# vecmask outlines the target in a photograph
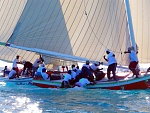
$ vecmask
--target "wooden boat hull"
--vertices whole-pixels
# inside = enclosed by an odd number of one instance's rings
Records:
[[[40,80],[34,80],[34,78],[32,82],[33,84],[33,85],[43,88],[59,88],[61,85],[62,80],[54,80],[50,81]]]
[[[85,88],[90,89],[99,89],[99,88],[103,89],[118,90],[129,90],[144,89],[150,88],[150,75],[145,75],[145,76],[138,78],[136,78],[128,80],[122,80],[115,82],[117,81],[109,81],[111,82],[106,81],[108,82],[104,81],[106,82],[96,81],[98,82],[94,85],[89,85],[85,86]],[[36,86],[43,88],[59,88],[61,85],[62,80],[54,80],[50,81],[40,80],[34,80],[33,78],[33,84]]]
[[[32,84],[32,82],[33,78],[28,78],[30,77],[26,78],[21,78],[13,79],[9,79],[5,77],[0,77],[0,81],[2,81],[8,84],[15,84],[19,85]]]

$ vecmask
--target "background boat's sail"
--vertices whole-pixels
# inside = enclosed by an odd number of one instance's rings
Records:
[[[150,37],[150,15],[149,17],[150,11],[150,6],[149,8],[150,1],[148,0],[129,0],[130,2],[130,6],[132,18],[133,25],[135,37],[135,41],[136,41],[139,48],[138,58],[139,58],[140,63],[150,63],[150,54],[149,50],[150,40],[149,35]]]
[[[6,39],[7,32],[1,31],[2,35],[0,41],[9,39],[8,42],[15,45],[32,49],[37,48],[37,49],[49,51],[49,53],[54,52],[64,55],[68,55],[72,56],[72,59],[67,58],[59,56],[59,54],[57,58],[55,54],[44,54],[40,51],[38,52],[43,54],[46,63],[48,64],[52,63],[58,65],[66,65],[72,61],[75,61],[75,56],[84,60],[88,59],[94,61],[103,61],[103,55],[106,55],[105,50],[109,49],[115,53],[119,65],[128,65],[128,56],[123,53],[131,44],[128,26],[127,16],[126,11],[124,0],[41,0],[31,0],[25,1],[19,0],[27,4],[24,8],[23,6],[15,7],[14,10],[19,10],[21,15],[19,19],[15,19],[16,23],[17,23],[15,28],[11,26],[11,20],[14,18],[10,18],[2,22],[4,24],[0,26],[3,30],[4,29],[12,27],[11,32]],[[1,59],[12,61],[17,53],[24,58],[22,59],[34,61],[37,56],[34,52],[26,51],[18,49],[7,48],[1,47],[0,56]],[[11,16],[10,11],[11,6],[5,7],[1,5],[1,10],[9,10],[7,15]],[[7,1],[11,1],[14,5],[17,0],[3,0],[3,2],[6,1],[6,4],[11,4]],[[0,14],[3,19],[7,18],[4,15]],[[22,9],[18,9],[21,7]],[[23,10],[22,15],[21,12]],[[10,26],[7,25],[10,24]]]

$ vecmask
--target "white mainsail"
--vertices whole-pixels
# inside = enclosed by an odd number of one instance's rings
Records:
[[[7,42],[8,40],[11,36],[22,13],[27,2],[27,0],[0,0],[0,41],[3,42]],[[7,48],[3,46],[1,46],[0,49],[0,59],[8,61],[12,61],[16,55],[16,54],[18,50],[16,49],[11,48]]]
[[[16,10],[20,11],[20,18],[14,19],[16,22],[15,29],[13,25],[8,28],[7,24],[0,25],[1,29],[8,29],[12,27],[10,34],[6,38],[7,32],[1,31],[2,35],[1,38],[6,40],[0,40],[2,42],[6,42],[11,44],[17,48],[17,47],[20,49],[16,49],[8,47],[0,47],[0,58],[5,60],[12,61],[14,57],[18,54],[24,58],[22,59],[34,61],[37,56],[34,52],[43,54],[45,59],[45,63],[49,64],[51,63],[59,65],[67,63],[73,61],[84,60],[88,59],[92,61],[104,61],[103,56],[108,48],[116,55],[117,61],[119,65],[128,65],[128,56],[123,53],[131,44],[125,4],[124,0],[41,0],[27,0],[29,1],[23,0],[25,8],[22,5],[22,9],[14,8]],[[7,8],[0,4],[2,10],[10,10],[11,6],[7,7]],[[8,23],[11,25],[11,17],[10,19],[3,21],[3,23]],[[31,52],[35,47],[37,51]],[[25,50],[20,50],[22,46]],[[57,56],[52,52],[58,53]],[[10,1],[14,3],[17,0]],[[6,19],[5,18],[2,14],[2,18]],[[12,14],[7,13],[8,16]],[[29,49],[31,51],[24,51]],[[4,1],[9,2],[9,0]],[[76,58],[80,58],[76,60]],[[43,52],[46,51],[46,53]],[[63,56],[66,55],[66,57]]]
[[[139,50],[138,56],[140,63],[150,63],[150,54],[149,50],[150,42],[150,15],[149,17],[150,11],[150,6],[149,8],[150,1],[148,0],[129,0],[130,2],[130,6],[132,18],[133,27],[135,36],[135,42],[137,43]]]

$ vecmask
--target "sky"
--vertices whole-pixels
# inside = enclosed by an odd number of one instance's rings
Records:
[[[10,63],[3,61],[0,60],[0,67],[5,68],[3,67],[7,66],[9,70],[10,69],[12,68],[12,63]],[[23,66],[20,64],[18,64],[18,67],[22,68]],[[1,70],[0,69],[0,71],[1,71]]]

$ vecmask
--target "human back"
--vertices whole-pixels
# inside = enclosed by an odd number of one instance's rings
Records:
[[[108,65],[110,65],[114,63],[117,63],[116,59],[113,53],[111,51],[108,55],[107,60],[108,58]]]
[[[134,61],[138,62],[138,59],[136,54],[135,51],[131,50],[130,52],[132,52],[128,55],[130,55],[130,61]]]
[[[13,67],[9,74],[8,73],[8,78],[11,79],[17,78],[16,77],[16,75],[17,73],[14,67]]]
[[[46,73],[46,68],[44,68],[43,67],[42,72],[41,74],[44,80],[48,80],[49,81],[50,80],[50,76]]]

